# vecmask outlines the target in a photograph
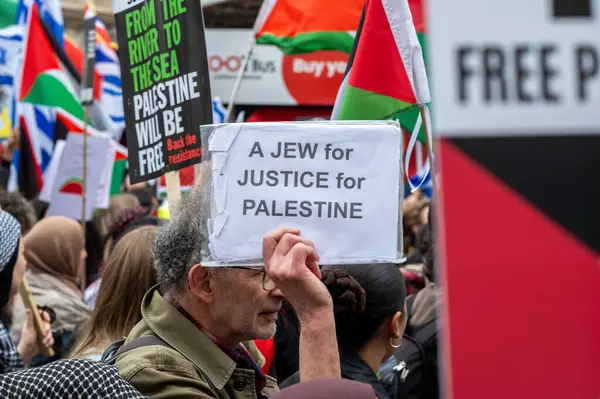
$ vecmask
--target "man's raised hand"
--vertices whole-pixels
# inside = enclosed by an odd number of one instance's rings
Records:
[[[321,275],[318,263],[319,258],[314,245],[311,241],[298,235],[301,233],[298,229],[280,229],[272,233],[266,235],[263,240],[263,256],[267,273],[297,312],[299,317],[312,314],[320,310],[331,309],[332,303],[330,294],[320,279]]]

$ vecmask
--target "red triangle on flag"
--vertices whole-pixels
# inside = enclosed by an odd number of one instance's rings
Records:
[[[30,92],[37,78],[43,73],[49,70],[62,68],[41,24],[37,5],[34,1],[30,9],[29,24],[27,43],[25,51],[23,69],[19,99],[20,100],[24,99]],[[35,42],[35,48],[31,43]]]
[[[347,84],[357,88],[396,99],[406,103],[413,104],[417,102],[411,83],[408,76],[381,0],[367,0],[367,5],[364,22]]]

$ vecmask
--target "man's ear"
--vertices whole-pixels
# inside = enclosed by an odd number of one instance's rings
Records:
[[[188,275],[188,281],[189,289],[191,293],[202,301],[208,303],[213,302],[214,295],[213,288],[210,282],[211,276],[207,268],[203,267],[199,264],[196,264],[189,270]]]

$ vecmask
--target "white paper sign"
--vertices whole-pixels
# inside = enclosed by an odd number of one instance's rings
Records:
[[[96,201],[96,208],[101,209],[106,209],[109,207],[110,195],[110,188],[115,159],[116,147],[115,143],[111,141],[109,143],[109,147],[106,153],[106,158],[103,170]]]
[[[61,158],[66,141],[64,140],[57,140],[55,144],[54,149],[52,153],[52,157],[50,162],[44,173],[44,181],[42,189],[39,195],[39,200],[49,203],[51,198],[52,192],[56,179]]]
[[[83,161],[83,135],[70,133],[69,132],[63,151],[56,174],[56,178],[52,188],[48,216],[58,215],[81,220],[82,212],[82,201],[81,197],[82,191]],[[106,153],[109,148],[109,139],[87,136],[87,176],[85,188],[86,196],[86,220],[91,220],[96,203],[101,182],[102,174],[106,160]]]
[[[209,225],[209,248],[213,262],[202,261],[208,266],[236,262],[255,262],[262,258],[262,240],[264,235],[280,227],[292,227],[301,229],[301,235],[312,240],[317,247],[321,264],[389,262],[398,260],[399,208],[401,169],[401,130],[395,122],[376,122],[367,124],[347,123],[256,123],[223,125],[215,129],[210,138],[208,148],[212,160],[213,198],[212,215]]]

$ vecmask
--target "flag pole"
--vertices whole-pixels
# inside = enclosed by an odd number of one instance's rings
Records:
[[[233,90],[228,103],[227,112],[225,118],[225,123],[229,123],[233,114],[234,105],[240,89],[244,74],[250,58],[254,49],[255,44],[255,40],[254,35],[249,44],[248,49],[244,57],[243,61],[237,76]]]
[[[425,105],[420,105],[419,107],[421,119],[423,124],[426,145],[428,153],[428,161],[430,169],[431,178],[433,189],[433,193],[436,194],[438,193],[436,179],[436,172],[434,167],[433,150],[433,139],[430,135],[430,127],[428,123],[428,119],[426,116]]]
[[[83,142],[82,165],[83,165],[82,188],[81,202],[82,206],[81,220],[84,242],[84,250],[86,247],[86,212],[87,194],[86,196],[87,188],[87,141],[89,118],[89,106],[85,105],[84,108]],[[80,268],[80,284],[82,292],[84,292],[86,287],[86,268],[85,265]]]
[[[96,56],[96,32],[95,25],[97,16],[94,7],[92,3],[87,2],[84,11],[83,26],[85,42],[83,58],[83,73],[81,79],[81,103],[84,111],[83,140],[82,146],[83,150],[82,167],[83,165],[82,190],[82,210],[81,219],[84,241],[84,250],[86,247],[86,209],[87,201],[95,201],[97,198],[87,198],[87,166],[88,132],[90,108],[94,103],[94,79]],[[80,269],[80,281],[81,291],[84,292],[86,287],[86,272],[87,268],[84,264]]]

